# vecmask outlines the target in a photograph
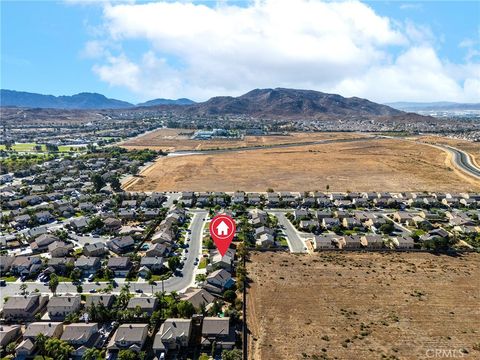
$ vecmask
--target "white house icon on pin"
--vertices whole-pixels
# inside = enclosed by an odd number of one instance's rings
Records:
[[[216,227],[218,236],[224,236],[228,235],[229,228],[227,224],[223,221],[218,225]]]

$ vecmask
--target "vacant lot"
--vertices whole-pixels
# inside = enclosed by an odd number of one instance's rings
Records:
[[[247,191],[265,191],[269,188],[294,191],[315,190],[325,190],[327,185],[334,191],[453,191],[480,190],[479,183],[460,176],[449,167],[445,152],[430,146],[394,139],[371,139],[325,144],[245,151],[235,151],[202,155],[194,155],[162,158],[142,173],[143,178],[137,178],[127,186],[127,190],[150,191],[156,190],[161,191],[233,191],[241,189]]]
[[[200,150],[232,148],[238,148],[254,146],[262,146],[274,144],[300,143],[324,140],[329,139],[344,138],[365,137],[366,135],[351,133],[291,133],[287,135],[263,136],[246,136],[242,139],[233,140],[218,139],[220,140],[190,140],[195,130],[187,129],[167,129],[162,129],[128,140],[120,145],[128,149],[141,149],[148,148],[158,150],[170,151],[187,150]]]
[[[312,255],[294,255],[287,253],[266,253],[252,253],[247,269],[251,280],[247,298],[247,320],[249,331],[249,358],[257,360],[270,359],[422,359],[433,358],[434,351],[450,351],[450,357],[469,359],[480,359],[480,281],[479,254],[470,254],[457,257],[419,253],[316,253]],[[445,355],[436,358],[449,357]]]

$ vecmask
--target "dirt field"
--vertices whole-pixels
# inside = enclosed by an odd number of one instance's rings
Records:
[[[142,173],[142,177],[128,183],[125,189],[140,191],[187,191],[233,191],[237,190],[252,191],[265,191],[269,188],[281,191],[325,190],[328,184],[331,191],[469,191],[478,191],[480,187],[479,182],[462,176],[450,168],[445,152],[432,147],[394,139],[374,139],[349,142],[247,151],[237,151],[204,155],[196,155],[162,158]]]
[[[247,268],[251,282],[247,297],[247,320],[249,332],[249,358],[257,360],[272,359],[406,359],[451,358],[480,359],[480,266],[480,254],[471,254],[454,257],[421,253],[326,253],[310,255],[294,255],[287,253],[266,253],[253,253]]]
[[[126,141],[120,145],[128,149],[142,149],[147,148],[151,149],[168,151],[189,150],[201,150],[223,148],[238,148],[252,146],[262,146],[272,144],[280,144],[317,141],[328,139],[344,138],[365,137],[364,135],[353,133],[294,133],[284,136],[247,136],[242,140],[191,140],[190,138],[193,134],[193,130],[189,129],[167,129],[158,130]]]

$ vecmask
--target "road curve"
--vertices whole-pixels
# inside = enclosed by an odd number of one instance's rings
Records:
[[[452,161],[457,168],[470,175],[476,178],[480,179],[480,170],[472,161],[470,154],[456,148],[449,146],[440,146],[445,150],[451,154],[452,154]]]

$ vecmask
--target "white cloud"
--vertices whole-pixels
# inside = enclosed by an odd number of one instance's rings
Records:
[[[357,1],[335,2],[324,2],[320,0],[298,0],[280,1],[266,0],[253,2],[243,7],[232,4],[220,3],[213,7],[185,2],[163,2],[132,4],[107,4],[104,8],[104,27],[108,36],[102,43],[93,42],[86,45],[85,52],[103,59],[93,68],[101,79],[114,86],[124,86],[146,99],[153,97],[190,97],[197,100],[203,100],[215,95],[237,95],[257,87],[284,87],[307,88],[365,97],[378,101],[411,100],[464,100],[480,96],[478,71],[476,66],[456,67],[439,59],[432,44],[434,36],[428,28],[411,22],[399,24],[377,14],[367,5]],[[121,45],[128,41],[145,41],[150,48],[142,55],[128,53]],[[108,43],[118,47],[106,49],[96,45]]]

